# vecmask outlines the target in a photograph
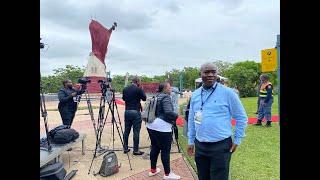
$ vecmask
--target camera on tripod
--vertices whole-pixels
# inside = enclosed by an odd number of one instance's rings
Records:
[[[102,80],[98,80],[98,83],[100,83],[101,89],[107,89],[111,88],[111,84],[112,80],[111,78],[107,78],[107,80],[106,81]]]
[[[100,85],[101,91],[103,96],[105,96],[107,91],[110,91],[108,92],[112,91],[112,89],[111,84],[112,80],[111,78],[107,78],[107,79],[106,81],[102,80],[98,80],[98,82]]]
[[[78,84],[79,83],[82,85],[88,85],[86,84],[91,83],[91,80],[87,78],[79,78],[78,80]]]

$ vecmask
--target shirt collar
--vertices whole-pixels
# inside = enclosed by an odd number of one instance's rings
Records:
[[[213,89],[217,84],[217,82],[215,82],[212,87],[211,87],[208,89],[207,90],[203,88],[204,84],[203,84],[201,88],[202,88],[202,91],[207,91],[205,92],[212,90],[213,90]]]

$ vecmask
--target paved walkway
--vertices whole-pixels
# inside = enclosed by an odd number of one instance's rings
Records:
[[[81,156],[81,143],[74,147],[72,151],[63,153],[60,160],[64,165],[65,169],[69,172],[76,169],[78,171],[72,180],[100,180],[109,179],[113,180],[132,179],[140,180],[147,179],[162,179],[163,173],[163,169],[160,156],[159,157],[157,166],[161,168],[162,172],[158,175],[154,177],[147,177],[150,166],[150,159],[144,159],[140,156],[136,156],[132,155],[132,152],[129,152],[129,156],[132,166],[132,170],[130,170],[127,155],[123,154],[122,151],[116,151],[119,163],[121,166],[119,173],[113,175],[108,177],[94,176],[88,173],[93,154],[93,150],[95,147],[95,137],[91,120],[87,109],[77,111],[72,128],[76,129],[79,132],[88,134],[85,142],[86,146],[86,154]],[[173,153],[171,156],[171,167],[174,172],[182,177],[182,179],[195,179],[191,168],[188,168],[188,164],[184,160],[181,153]],[[107,122],[103,133],[101,142],[103,147],[112,147],[111,134],[111,122]],[[58,111],[48,111],[49,115],[48,114],[49,119],[48,123],[49,125],[49,129],[61,124],[61,118]],[[145,124],[142,123],[140,138],[140,147],[150,147],[150,142],[146,129]],[[92,171],[96,172],[99,170],[103,156],[101,156],[94,161]],[[115,140],[114,147],[117,149],[122,147],[118,133],[115,128]],[[124,127],[123,117],[124,111],[124,106],[119,105],[119,112],[122,127]],[[40,122],[40,135],[45,133],[43,120],[41,117]],[[132,130],[129,139],[129,146],[132,146]],[[172,147],[172,152],[176,152],[177,148],[175,144]],[[51,103],[49,108],[53,108],[58,105]],[[97,117],[98,109],[94,109],[95,118]],[[147,148],[140,150],[147,152],[150,150]]]
[[[181,157],[179,158],[171,161],[170,164],[172,171],[176,174],[182,177],[181,178],[181,179],[186,180],[193,180],[195,179],[192,173],[189,168],[191,168],[184,159],[185,158]],[[149,169],[146,170],[139,173],[123,179],[124,180],[140,180],[144,179],[157,180],[163,179],[164,172],[163,167],[161,164],[160,166],[156,166],[159,167],[161,170],[161,172],[155,176],[153,177],[148,177],[148,175]]]

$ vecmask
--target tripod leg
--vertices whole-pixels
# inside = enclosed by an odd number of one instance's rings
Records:
[[[109,107],[105,118],[104,121],[102,129],[103,132],[105,125],[109,112],[110,108],[109,110]]]
[[[116,103],[114,103],[116,108],[116,112],[117,112],[118,118],[119,119],[120,128],[122,133],[123,133],[123,128],[122,128],[121,120],[120,120],[119,111],[118,111],[118,107]],[[115,102],[115,101],[114,101]]]
[[[105,109],[105,98],[103,95],[100,100],[99,116],[98,117],[98,138],[97,136],[98,145],[99,149],[103,149],[101,147],[101,138],[102,134],[103,124]]]
[[[48,147],[48,151],[51,152],[52,148],[50,142],[49,132],[48,127],[47,116],[47,112],[45,104],[44,93],[43,95],[42,87],[40,87],[41,92],[40,99],[40,105],[42,116],[44,119],[45,128],[47,140]]]
[[[97,130],[95,121],[91,102],[87,89],[85,92],[85,96],[87,103],[89,113],[91,120],[93,124],[94,129],[96,137],[97,137]]]
[[[115,124],[118,134],[119,135],[122,146],[124,149],[124,144],[121,133],[120,132],[119,128],[115,120],[114,109],[111,109],[112,119],[113,126]],[[131,162],[129,157],[129,153],[125,153],[127,154],[128,162],[129,160],[130,170],[132,170]],[[115,103],[115,102],[113,99],[113,108]]]
[[[88,173],[89,175],[91,170],[93,163],[93,162],[96,157],[97,150],[98,146],[98,141],[96,141],[95,150],[92,160],[90,166]]]

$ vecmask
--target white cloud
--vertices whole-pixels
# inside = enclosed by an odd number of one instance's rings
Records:
[[[49,44],[49,49],[41,54],[41,69],[44,74],[50,74],[54,68],[71,64],[81,66],[86,65],[86,59],[91,50],[91,41],[88,27],[91,17],[95,17],[99,22],[109,28],[117,20],[118,28],[113,32],[109,42],[108,53],[106,58],[107,68],[114,74],[123,74],[127,73],[153,75],[162,73],[166,70],[188,66],[199,66],[201,63],[216,59],[228,61],[251,60],[260,61],[260,50],[267,48],[274,47],[276,42],[276,36],[280,31],[280,10],[278,1],[232,0],[208,0],[194,1],[190,0],[180,1],[165,0],[113,1],[98,0],[92,1],[58,1],[41,1],[41,34],[44,43]]]

